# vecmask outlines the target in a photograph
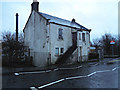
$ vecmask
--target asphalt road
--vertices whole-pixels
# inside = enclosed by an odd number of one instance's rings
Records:
[[[104,59],[104,63],[99,62],[97,63],[80,64],[78,66],[78,64],[71,67],[59,68],[54,69],[54,70],[43,71],[39,71],[33,72],[35,71],[29,72],[22,72],[9,74],[3,75],[2,80],[2,88],[27,88],[35,90],[37,89],[44,88],[118,88],[118,87],[120,83],[118,82],[120,81],[118,77],[120,77],[119,75],[120,73],[120,59]],[[113,62],[112,64],[108,64],[107,65],[108,61],[112,61],[109,63]]]

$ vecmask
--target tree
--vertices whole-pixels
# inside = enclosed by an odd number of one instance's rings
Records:
[[[16,37],[14,32],[13,34],[10,32],[4,32],[2,35],[3,39],[2,44],[2,50],[3,58],[6,57],[7,57],[7,62],[10,64],[15,62],[19,62],[21,58],[24,54],[24,50],[23,39],[23,34],[21,34],[23,33],[19,34],[19,39],[17,42],[16,40],[15,36]]]
[[[120,38],[119,40],[117,36],[116,38],[109,33],[105,33],[107,34],[102,35],[102,37],[98,39],[94,39],[93,42],[93,46],[97,47],[101,46],[104,50],[104,54],[109,55],[113,54],[112,53],[112,44],[111,46],[110,41],[114,40],[116,43],[114,46],[113,44],[114,48],[114,54],[118,54],[118,48],[120,44],[117,43],[120,41]]]
[[[98,39],[93,39],[93,44],[91,45],[97,48],[102,45],[101,44],[101,43],[100,39],[96,38]]]

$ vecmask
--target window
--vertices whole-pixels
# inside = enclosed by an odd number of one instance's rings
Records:
[[[59,33],[58,38],[63,40],[63,34],[62,30],[64,29],[59,28],[58,33],[58,35]]]
[[[82,39],[85,43],[85,33],[82,33]]]
[[[55,55],[59,55],[59,48],[55,48]]]
[[[81,40],[81,33],[79,33],[79,40]]]
[[[64,50],[64,48],[61,48],[61,54],[63,54]]]

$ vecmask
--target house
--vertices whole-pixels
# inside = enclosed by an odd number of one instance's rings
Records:
[[[88,53],[90,46],[90,32],[91,30],[79,24],[74,20],[76,19],[72,19],[72,21],[67,20],[50,15],[40,12],[39,11],[39,2],[35,1],[31,4],[31,13],[25,26],[23,30],[24,32],[24,45],[30,49],[30,56],[34,57],[33,58],[33,64],[36,66],[43,67],[50,64],[61,63],[69,63],[85,61],[88,59]]]

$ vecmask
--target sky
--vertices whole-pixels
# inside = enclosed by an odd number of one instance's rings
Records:
[[[55,16],[65,19],[66,19],[71,21],[74,17],[76,21],[76,22],[88,28],[88,29],[92,29],[91,34],[91,40],[98,38],[99,38],[106,33],[110,33],[113,35],[117,35],[118,33],[118,0],[38,0],[39,2],[39,11],[45,13]],[[15,32],[16,24],[15,26],[16,21],[14,20],[16,19],[15,14],[18,13],[19,15],[19,31],[20,33],[23,29],[26,23],[31,12],[31,5],[33,1],[34,0],[0,0],[0,34],[3,32],[8,31]]]

